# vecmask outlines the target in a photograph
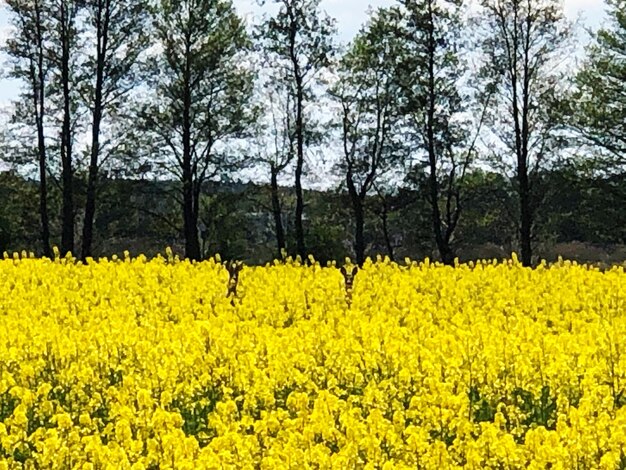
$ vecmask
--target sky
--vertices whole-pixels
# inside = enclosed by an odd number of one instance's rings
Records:
[[[369,8],[383,7],[395,4],[396,0],[322,0],[321,5],[323,10],[336,19],[339,33],[339,39],[343,42],[349,42],[366,20]],[[570,19],[575,20],[581,15],[583,24],[594,29],[601,25],[604,17],[604,0],[564,0],[565,12]],[[264,9],[258,6],[257,0],[234,0],[235,5],[242,15],[251,21],[263,14]],[[18,84],[5,79],[0,78],[0,107],[4,107],[9,104],[11,100],[15,98],[19,90]],[[0,47],[3,45],[8,33],[8,21],[7,14],[4,10],[4,1],[0,0]]]

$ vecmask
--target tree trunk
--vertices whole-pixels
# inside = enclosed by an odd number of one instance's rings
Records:
[[[63,93],[63,119],[61,141],[62,177],[63,186],[62,191],[62,229],[61,248],[62,256],[74,251],[74,235],[75,215],[73,195],[74,187],[73,177],[71,111],[70,78],[70,36],[68,15],[67,4],[63,1],[61,5],[61,37],[62,45],[61,74]]]
[[[361,196],[357,190],[354,181],[351,169],[349,168],[346,174],[346,181],[349,195],[351,199],[355,222],[355,240],[354,247],[357,265],[362,266],[365,260],[364,222],[364,207],[363,209],[365,195]]]
[[[276,169],[272,167],[271,172],[271,194],[272,208],[275,224],[275,228],[277,247],[277,259],[283,259],[283,253],[286,247],[284,227],[282,221],[282,212],[277,179],[278,173]]]
[[[362,267],[365,261],[365,250],[364,227],[364,214],[363,201],[358,197],[353,200],[353,205],[355,217],[355,252],[357,265]]]
[[[82,259],[92,256],[93,232],[93,226],[95,217],[96,201],[96,189],[98,173],[98,159],[99,145],[98,138],[94,135],[99,132],[99,122],[96,127],[95,116],[94,117],[94,126],[93,130],[91,156],[86,194],[86,200],[83,231],[82,250]]]
[[[64,140],[61,151],[62,157],[62,225],[61,248],[62,255],[73,252],[74,248],[74,219],[73,188],[73,171],[71,157],[71,148],[67,143],[66,130],[66,126],[64,125],[62,140]]]
[[[196,212],[194,209],[194,202],[195,200],[193,188],[193,174],[191,169],[191,165],[186,163],[183,169],[183,215],[185,246],[185,257],[191,260],[197,261],[201,259],[199,238],[197,225]],[[183,142],[186,140],[183,131]],[[184,151],[188,147],[184,144]]]
[[[183,146],[182,167],[183,201],[183,219],[185,243],[185,257],[191,260],[199,261],[201,258],[199,238],[195,204],[194,189],[195,177],[192,164],[191,127],[191,108],[192,104],[190,70],[190,56],[191,52],[188,39],[187,44],[186,57],[187,61],[185,73],[185,84],[183,104],[183,131],[182,136]]]
[[[521,218],[520,231],[521,253],[521,261],[524,266],[532,266],[532,213],[530,205],[530,193],[528,181],[528,175],[520,173],[519,177],[520,191],[520,200]]]
[[[105,68],[108,37],[108,26],[109,14],[107,1],[104,14],[104,20],[102,17],[102,9],[98,13],[97,64],[94,106],[92,129],[92,140],[87,188],[83,230],[82,251],[82,258],[83,260],[92,255],[93,233],[93,229],[96,207],[96,196],[99,165],[99,161],[100,143],[99,138],[103,113],[103,100],[104,68]]]
[[[296,195],[295,224],[296,243],[297,253],[305,263],[307,259],[303,222],[304,206],[303,190],[301,181],[303,172],[304,160],[304,119],[303,115],[304,97],[304,84],[296,48],[298,26],[293,17],[290,26],[289,38],[290,58],[292,63],[296,92],[296,125],[295,129],[296,145],[295,191]]]
[[[38,50],[37,55],[37,76],[32,78],[36,84],[33,89],[34,104],[36,116],[36,124],[37,130],[39,174],[40,181],[39,186],[41,231],[41,237],[43,253],[45,257],[52,258],[52,253],[50,241],[49,217],[47,199],[47,161],[44,128],[45,106],[45,86],[44,65],[43,36],[39,3],[35,1],[37,45]]]
[[[521,255],[523,265],[528,267],[532,265],[532,234],[533,212],[531,205],[531,191],[528,168],[529,157],[530,127],[529,119],[530,109],[530,99],[531,93],[530,82],[533,68],[530,62],[530,56],[531,46],[530,41],[531,37],[530,24],[527,22],[527,28],[524,44],[524,69],[522,115],[521,140],[521,158],[519,159],[520,209],[521,219],[520,227]]]
[[[302,178],[304,161],[304,143],[303,120],[303,93],[301,80],[298,76],[297,83],[297,102],[296,125],[297,155],[295,174],[296,208],[295,215],[295,227],[297,247],[297,254],[301,257],[304,262],[307,259],[304,233],[303,220],[304,206],[303,191],[301,179]]]
[[[524,82],[522,112],[521,121],[522,119],[518,149],[518,175],[520,210],[520,233],[521,255],[522,264],[527,267],[532,265],[532,221],[531,194],[528,170],[528,144],[529,138],[528,107],[529,93],[527,79],[528,72],[527,65],[525,65],[525,77]]]
[[[388,226],[388,210],[386,205],[383,201],[383,207],[381,215],[380,214],[382,225],[383,235],[388,254],[389,258],[392,262],[395,261],[395,256],[393,244],[392,244]]]
[[[427,120],[427,147],[429,162],[429,189],[430,201],[432,209],[432,221],[436,244],[443,263],[447,265],[454,265],[455,255],[442,232],[441,213],[439,207],[439,183],[437,173],[437,159],[435,135],[436,89],[435,88],[435,43],[432,4],[429,1],[428,10],[429,15],[428,32],[428,97]]]
[[[41,237],[43,253],[44,257],[52,258],[52,252],[50,244],[50,237],[49,220],[47,200],[47,170],[46,153],[43,132],[43,127],[39,122],[37,124],[38,130],[39,162],[39,172],[40,182],[39,186],[40,208],[41,230]]]

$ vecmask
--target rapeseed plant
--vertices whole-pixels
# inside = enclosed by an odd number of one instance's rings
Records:
[[[521,266],[516,259],[501,263],[486,261],[449,267],[427,261],[397,264],[383,258],[342,274],[335,266],[302,265],[292,260],[260,267],[225,265],[216,259],[194,264],[168,254],[148,261],[144,256],[78,261],[70,257],[45,260],[22,254],[0,262],[0,468],[161,469],[286,468],[389,469],[492,468],[613,469],[626,468],[626,277],[621,266],[607,271],[563,261],[531,270]]]

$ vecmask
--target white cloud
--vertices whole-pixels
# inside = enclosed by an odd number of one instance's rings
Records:
[[[369,10],[381,7],[387,7],[397,3],[392,0],[372,0],[368,1],[356,0],[352,1],[338,0],[322,0],[322,8],[337,20],[337,25],[340,37],[342,41],[349,41],[358,31],[362,25],[366,22]]]
[[[321,9],[337,20],[337,26],[340,40],[347,42],[357,33],[362,24],[366,21],[368,14],[368,10],[371,8],[383,7],[392,5],[397,2],[393,0],[321,0]],[[234,4],[240,13],[250,21],[260,18],[263,13],[275,11],[276,7],[271,0],[267,0],[264,7],[259,7],[257,0],[234,0]]]
[[[603,7],[603,3],[602,0],[567,0],[563,3],[565,3],[566,8],[579,9],[592,9],[598,7]]]
[[[564,7],[565,12],[570,19],[574,20],[581,16],[584,24],[593,28],[599,27],[602,23],[605,17],[605,2],[601,0],[565,0]]]

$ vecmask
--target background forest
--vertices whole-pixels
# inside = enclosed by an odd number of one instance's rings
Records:
[[[580,26],[564,17],[562,2],[551,0],[399,0],[390,7],[371,10],[368,21],[349,45],[338,42],[335,21],[321,9],[319,0],[266,0],[267,14],[255,24],[244,21],[229,0],[5,0],[12,27],[4,51],[3,74],[20,82],[21,92],[5,116],[0,137],[0,251],[25,249],[49,257],[54,245],[83,259],[123,252],[156,254],[168,246],[196,261],[216,254],[260,264],[285,254],[324,261],[350,256],[360,264],[366,256],[387,255],[394,259],[432,257],[451,265],[455,259],[500,258],[516,250],[526,266],[557,257],[610,263],[626,261],[626,0],[606,0],[607,20],[588,45],[581,42]]]

